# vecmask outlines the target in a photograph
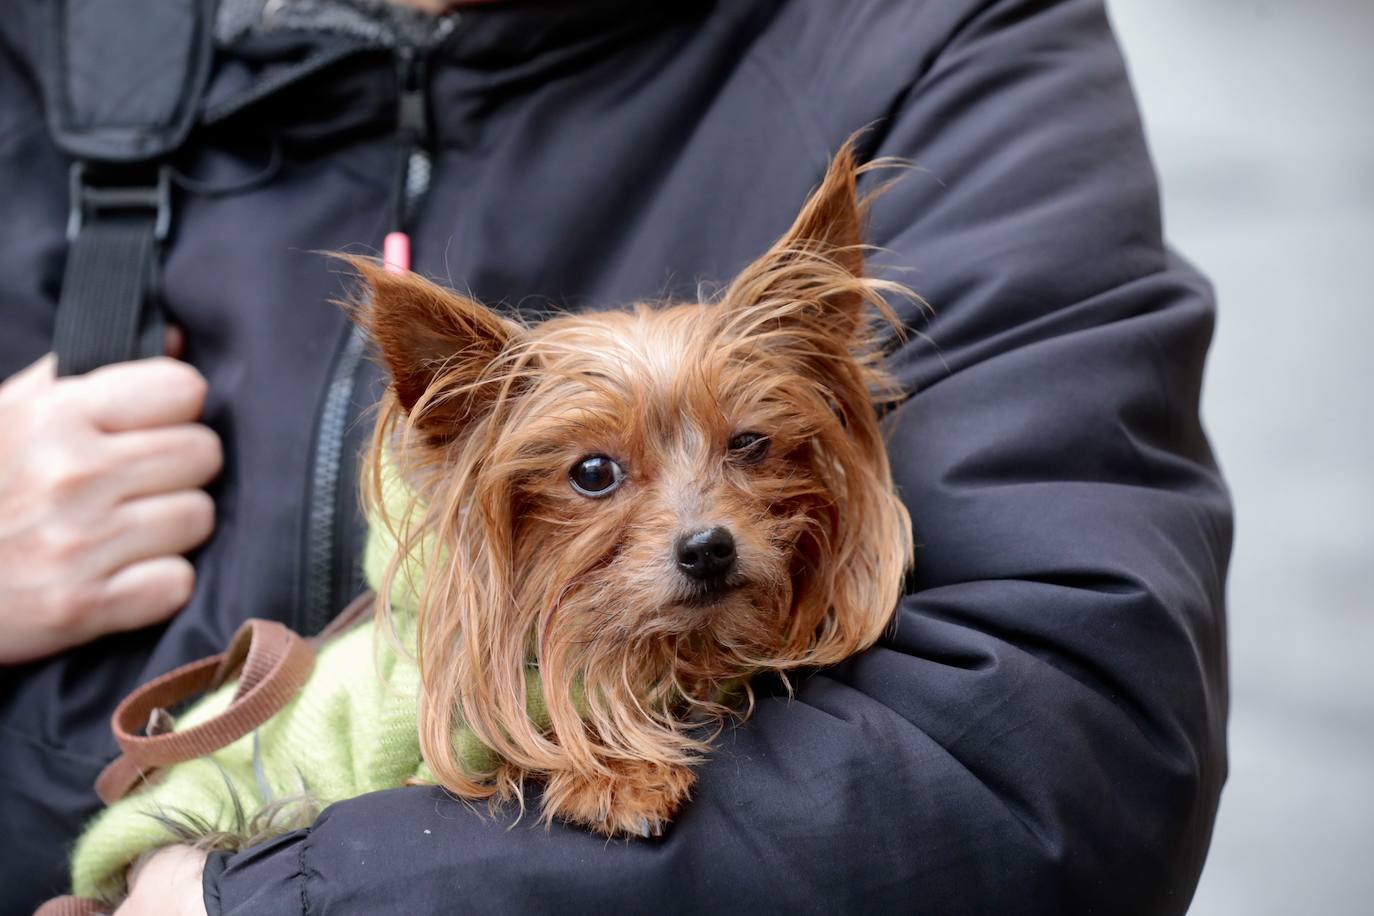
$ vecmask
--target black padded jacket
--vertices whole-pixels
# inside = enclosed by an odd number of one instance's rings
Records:
[[[1199,391],[1214,315],[1210,286],[1164,245],[1157,185],[1125,69],[1100,0],[695,0],[665,4],[547,1],[466,7],[428,66],[433,182],[413,224],[415,268],[515,310],[694,295],[698,281],[725,281],[780,234],[844,137],[864,126],[863,155],[903,157],[913,165],[873,212],[871,240],[887,250],[879,259],[932,304],[933,318],[906,311],[914,332],[890,362],[911,396],[887,419],[896,478],[915,522],[916,568],[893,634],[869,652],[762,702],[751,721],[722,735],[691,803],[662,839],[610,843],[579,830],[480,814],[432,789],[405,788],[334,804],[311,827],[210,865],[203,882],[210,913],[679,912],[1183,913],[1204,860],[1226,767],[1224,581],[1231,539],[1231,505],[1199,421]],[[198,184],[179,193],[161,294],[210,390],[206,419],[226,445],[215,536],[195,557],[199,578],[193,602],[167,625],[107,639],[48,661],[0,672],[0,911],[19,913],[65,886],[65,849],[99,804],[90,784],[114,751],[106,721],[115,701],[138,682],[223,646],[243,618],[263,615],[315,630],[357,587],[358,520],[351,482],[379,379],[332,302],[344,283],[320,249],[377,250],[389,222],[398,97],[394,54],[322,35],[289,33],[251,39],[217,56],[198,122],[175,167]],[[65,248],[67,164],[47,136],[38,84],[44,0],[18,0],[0,21],[0,377],[48,350]]]

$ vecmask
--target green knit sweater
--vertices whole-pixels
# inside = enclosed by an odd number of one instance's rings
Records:
[[[370,621],[333,640],[318,651],[316,665],[306,685],[285,707],[258,729],[258,760],[262,775],[254,773],[254,742],[251,734],[208,757],[167,768],[152,785],[131,793],[100,814],[80,838],[72,856],[72,885],[76,895],[112,899],[123,895],[126,870],[142,852],[177,841],[159,815],[229,833],[242,829],[227,782],[231,783],[248,818],[270,801],[308,792],[313,801],[323,804],[402,785],[408,778],[431,779],[420,753],[417,728],[419,672],[412,658],[414,594],[403,584],[408,577],[398,574],[391,598],[403,654]],[[395,548],[383,525],[373,524],[364,560],[368,582],[377,584]],[[177,719],[177,728],[193,726],[224,710],[236,686],[232,682],[198,702]],[[492,753],[461,727],[454,735],[461,759],[470,771],[481,772],[493,767]],[[547,723],[536,674],[531,671],[531,717]],[[271,796],[261,791],[264,780]]]

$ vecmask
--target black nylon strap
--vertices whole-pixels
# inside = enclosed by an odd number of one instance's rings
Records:
[[[216,0],[47,0],[47,50],[41,71],[49,133],[59,150],[74,160],[68,240],[70,244],[53,335],[60,375],[83,373],[104,364],[160,353],[163,343],[161,312],[156,290],[162,244],[167,240],[171,215],[171,189],[165,161],[182,145],[195,123],[211,69]]]
[[[58,374],[63,376],[84,373],[105,364],[160,354],[163,346],[161,313],[153,300],[158,254],[154,213],[110,214],[84,224],[68,251],[54,333],[54,349],[58,356]]]
[[[216,0],[47,0],[47,53],[42,73],[49,131],[58,148],[74,159],[112,163],[144,163],[164,158],[180,147],[192,128],[208,80],[213,55]]]

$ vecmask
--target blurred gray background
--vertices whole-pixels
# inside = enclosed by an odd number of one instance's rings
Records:
[[[1217,286],[1221,312],[1204,395],[1204,415],[1237,504],[1237,536],[1230,583],[1232,713],[1230,735],[1231,766],[1210,855],[1191,914],[1374,914],[1374,358],[1374,38],[1374,3],[1369,0],[1109,0],[1109,9],[1128,58],[1163,185],[1167,228],[1174,244],[1208,273]]]

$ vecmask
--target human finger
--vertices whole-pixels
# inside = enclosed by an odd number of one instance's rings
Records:
[[[96,549],[94,562],[100,570],[114,570],[134,562],[157,557],[182,554],[198,546],[208,539],[214,528],[214,503],[204,491],[191,489],[143,497],[120,504],[111,514],[111,532]]]
[[[102,594],[99,611],[92,615],[88,625],[98,631],[91,636],[136,629],[163,621],[172,616],[189,602],[195,585],[195,571],[189,560],[181,556],[160,556],[130,564],[118,570],[107,579]]]
[[[185,334],[179,326],[169,323],[164,329],[164,354],[168,357],[180,360],[184,354],[185,344]]]
[[[28,396],[49,385],[56,379],[56,354],[48,353],[13,375],[4,382],[4,389],[13,395]]]
[[[101,367],[87,374],[62,382],[75,388],[77,401],[84,406],[86,414],[98,428],[108,432],[119,432],[189,422],[199,418],[204,405],[207,387],[204,377],[191,365],[166,357],[147,359]]]
[[[110,478],[110,490],[117,500],[201,487],[213,479],[222,467],[223,457],[220,439],[213,431],[201,424],[188,423],[114,434],[104,444],[110,451],[109,465],[118,469]]]

